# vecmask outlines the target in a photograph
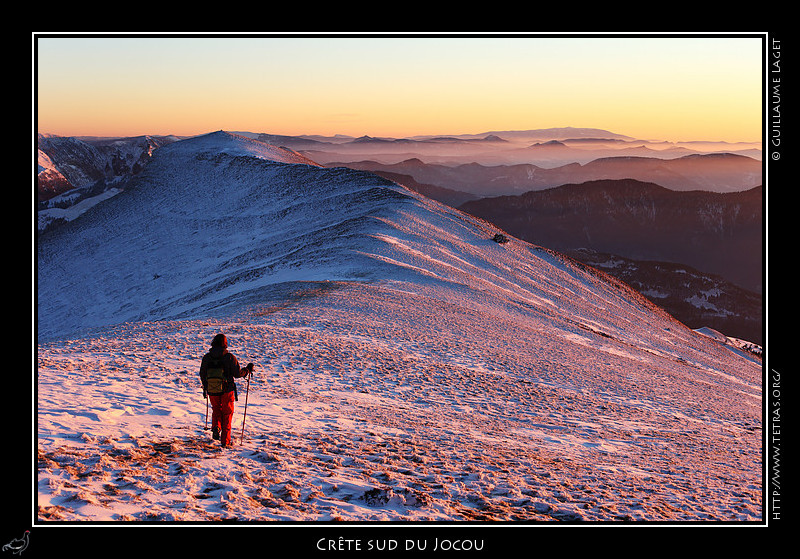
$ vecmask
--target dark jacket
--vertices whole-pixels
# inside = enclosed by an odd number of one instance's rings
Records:
[[[248,373],[248,369],[244,368],[240,368],[238,361],[235,356],[227,351],[227,348],[215,345],[210,348],[209,352],[205,354],[201,362],[200,369],[200,376],[204,392],[207,390],[207,371],[211,357],[222,357],[223,363],[225,381],[223,387],[224,394],[236,390],[234,379],[244,377]]]

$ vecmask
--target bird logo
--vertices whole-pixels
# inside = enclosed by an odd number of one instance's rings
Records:
[[[3,546],[2,551],[10,551],[15,554],[19,555],[28,547],[29,541],[29,537],[30,531],[26,530],[24,533],[22,538],[16,538],[11,541]]]

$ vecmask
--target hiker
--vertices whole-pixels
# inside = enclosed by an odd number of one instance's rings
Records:
[[[245,377],[253,372],[254,363],[250,363],[244,368],[240,368],[238,361],[232,353],[228,352],[226,335],[220,333],[213,338],[210,350],[203,356],[200,367],[200,376],[203,388],[203,395],[210,400],[212,407],[212,432],[214,440],[220,440],[223,447],[231,446],[231,427],[234,408],[234,402],[237,398],[235,379]]]

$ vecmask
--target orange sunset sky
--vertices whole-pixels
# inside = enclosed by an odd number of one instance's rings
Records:
[[[403,137],[421,134],[455,134],[570,126],[600,128],[642,139],[677,141],[760,141],[763,127],[762,38],[710,36],[670,37],[623,36],[561,37],[517,36],[354,37],[212,36],[193,38],[186,36],[34,36],[34,126],[38,132],[62,135],[132,136],[146,134],[194,135],[221,129],[282,134],[337,134]]]

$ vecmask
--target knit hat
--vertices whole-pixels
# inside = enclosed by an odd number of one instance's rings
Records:
[[[223,348],[227,348],[227,340],[225,335],[221,333],[215,336],[212,341],[212,347],[218,346]]]

